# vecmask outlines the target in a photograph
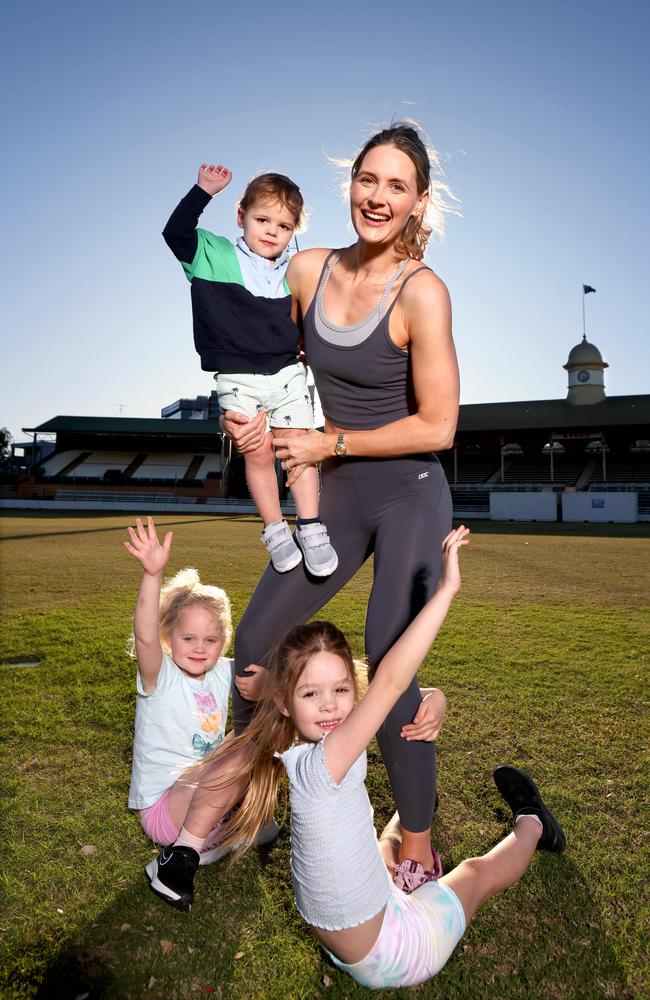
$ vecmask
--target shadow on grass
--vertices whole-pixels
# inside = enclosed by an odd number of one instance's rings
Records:
[[[527,535],[550,536],[607,537],[623,538],[650,537],[650,522],[626,523],[545,522],[529,521],[494,521],[487,519],[470,519],[463,522],[463,517],[454,513],[453,520],[454,524],[466,523],[475,534]]]
[[[626,971],[605,931],[603,916],[581,872],[571,859],[570,852],[562,856],[539,853],[518,885],[485,904],[469,927],[451,959],[435,980],[423,988],[422,996],[450,1000],[503,1000],[593,1000],[606,997],[615,1000],[635,1000],[643,995],[628,984]],[[433,838],[441,851],[445,872],[460,862],[446,836],[444,817],[434,820]],[[511,814],[505,809],[497,808],[496,814],[508,827]]]
[[[267,866],[254,856],[236,866],[220,865],[201,870],[197,884],[197,900],[190,915],[168,908],[148,891],[144,879],[126,888],[94,922],[69,938],[54,955],[46,956],[44,943],[36,944],[29,955],[15,957],[11,997],[34,996],[46,1000],[168,1000],[207,996],[228,1000],[334,1000],[369,997],[369,992],[330,964],[305,927],[296,918],[288,869],[288,836],[284,833]],[[584,877],[569,856],[539,855],[520,884],[486,905],[472,923],[448,964],[434,979],[417,989],[421,1000],[586,1000],[641,1000],[642,982],[636,991],[627,984],[625,971],[604,931],[601,914],[588,889]],[[446,871],[458,862],[445,821],[444,814],[434,821],[434,841],[442,853]],[[380,998],[405,997],[404,991],[384,990],[372,994]],[[301,964],[304,971],[297,991],[291,968]],[[388,796],[377,810],[389,816]],[[21,968],[31,965],[31,976],[21,977]],[[270,895],[278,904],[268,908]]]
[[[137,1000],[144,996],[151,1000],[204,996],[231,997],[239,949],[246,946],[246,929],[255,923],[259,906],[257,875],[265,867],[268,851],[261,849],[236,868],[223,864],[200,869],[197,881],[197,901],[191,913],[181,913],[158,900],[149,890],[143,872],[141,882],[128,888],[86,928],[41,966],[42,972],[34,992],[29,994],[43,1000]]]
[[[127,525],[132,524],[136,516],[146,517],[146,508],[143,508],[143,513],[139,515],[134,512],[124,511],[108,513],[94,511],[90,512],[70,512],[75,519],[85,518],[95,520],[99,518],[115,518],[124,514],[124,526],[114,524],[106,527],[83,528],[54,531],[44,531],[25,534],[5,534],[0,537],[0,541],[21,541],[66,536],[89,535],[110,532],[119,532],[125,530]],[[203,523],[212,523],[217,519],[238,523],[249,523],[253,520],[260,520],[255,513],[237,515],[220,512],[216,512],[208,516],[198,514],[173,521],[160,522],[165,530],[180,526],[190,525],[194,526]],[[51,520],[60,516],[65,517],[69,512],[46,512],[47,519]],[[171,515],[158,511],[155,516],[156,521],[162,517],[167,517]],[[34,516],[20,510],[19,514],[24,518]]]
[[[124,514],[124,529],[120,525],[114,525],[103,527],[83,528],[55,531],[44,531],[27,534],[3,535],[0,541],[21,541],[64,536],[90,535],[108,532],[117,532],[124,530],[128,524],[132,525],[136,516],[147,516],[144,514],[140,515],[128,511],[105,514],[94,511],[87,514],[88,519],[95,520],[99,517],[109,517],[114,518]],[[215,518],[227,516],[215,513],[209,517],[201,517],[185,518],[172,521],[164,521],[163,528],[168,529],[181,525],[213,522]],[[66,512],[49,512],[46,517],[50,520]],[[83,512],[74,513],[75,519],[80,519],[84,516]],[[161,512],[157,512],[156,518],[161,517]],[[21,511],[22,517],[26,516],[24,511]],[[247,518],[234,518],[239,521]],[[170,516],[163,513],[163,517]]]

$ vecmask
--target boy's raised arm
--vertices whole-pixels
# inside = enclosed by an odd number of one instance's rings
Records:
[[[179,203],[168,220],[162,234],[171,251],[181,263],[191,264],[196,254],[198,243],[196,230],[200,216],[213,196],[228,185],[232,177],[232,173],[227,167],[204,164],[199,169],[197,182]]]

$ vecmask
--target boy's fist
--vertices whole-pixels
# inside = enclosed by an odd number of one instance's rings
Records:
[[[230,182],[232,178],[232,173],[228,168],[220,165],[202,163],[199,169],[197,181],[197,185],[209,194],[214,195],[224,189]]]

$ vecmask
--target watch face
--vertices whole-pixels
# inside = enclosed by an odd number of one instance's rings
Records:
[[[589,372],[585,370],[580,370],[577,375],[578,380],[582,383],[588,382],[590,377]]]

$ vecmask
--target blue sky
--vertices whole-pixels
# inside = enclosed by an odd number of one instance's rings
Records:
[[[581,284],[598,289],[587,300],[587,334],[610,364],[605,380],[609,395],[650,392],[650,344],[646,298],[649,252],[648,38],[650,7],[646,2],[502,2],[323,4],[186,5],[119,1],[101,6],[77,3],[14,5],[4,16],[1,66],[4,112],[2,286],[4,384],[0,420],[15,436],[57,414],[118,415],[157,416],[163,404],[210,391],[212,384],[193,350],[188,284],[159,234],[176,201],[190,188],[201,160],[224,162],[235,172],[232,184],[204,213],[203,226],[235,238],[234,205],[249,178],[264,169],[281,170],[301,184],[312,218],[300,245],[344,245],[353,240],[329,155],[351,155],[376,124],[404,114],[419,119],[445,158],[447,180],[462,203],[463,219],[451,219],[445,243],[432,245],[428,259],[452,293],[464,402],[563,397],[566,393],[565,357],[581,335]]]

